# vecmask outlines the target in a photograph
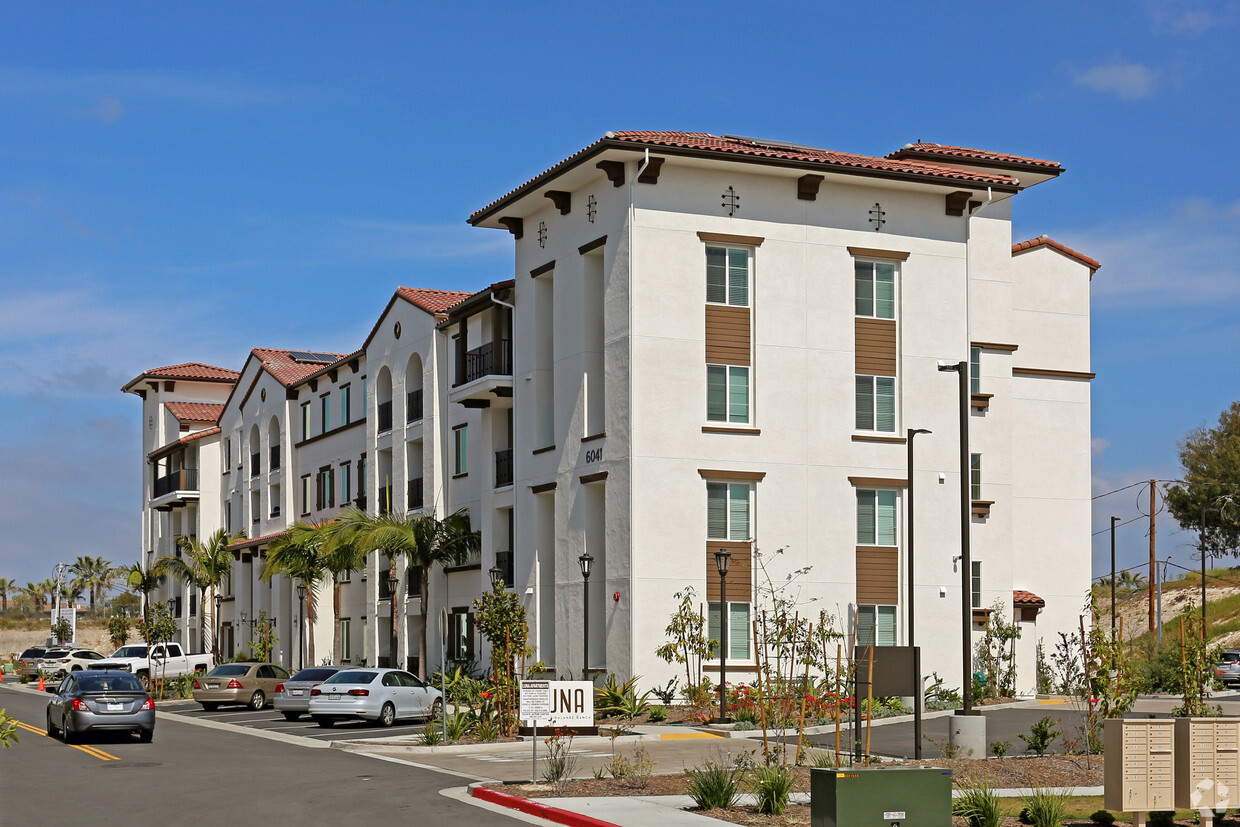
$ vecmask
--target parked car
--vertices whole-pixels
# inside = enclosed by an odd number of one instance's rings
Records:
[[[129,671],[149,686],[150,673],[157,679],[175,678],[190,674],[205,673],[214,660],[212,654],[186,654],[177,642],[151,646],[149,652],[146,645],[134,644],[123,646],[111,656],[94,664],[95,669],[113,669]]]
[[[430,719],[439,714],[443,703],[440,691],[428,685],[410,673],[398,669],[378,668],[350,668],[336,673],[311,690],[309,711],[315,722],[324,727],[333,726],[337,721],[357,718],[376,721],[382,726],[391,727],[397,719],[420,718]]]
[[[64,742],[69,745],[83,733],[107,730],[134,732],[142,743],[150,743],[153,739],[155,723],[155,709],[153,700],[134,675],[117,671],[82,670],[68,673],[57,686],[49,690],[54,693],[48,704],[46,714],[46,730],[49,737],[59,732]]]
[[[63,648],[61,649],[50,649],[38,660],[38,670],[46,674],[50,673],[54,678],[59,679],[69,672],[93,669],[96,663],[104,659],[103,654],[93,650],[78,648]]]
[[[23,651],[15,663],[15,668],[16,674],[20,677],[37,677],[38,669],[38,660],[52,647],[40,646],[30,647]]]
[[[301,714],[309,713],[309,703],[312,689],[318,686],[327,679],[345,668],[341,666],[318,666],[304,668],[296,673],[289,679],[276,686],[273,705],[276,710],[281,712],[287,721],[297,721]]]
[[[223,704],[240,704],[255,710],[262,710],[274,696],[279,683],[290,678],[289,672],[277,664],[262,662],[221,663],[203,676],[195,678],[192,696],[206,711],[213,711]]]
[[[1215,678],[1225,686],[1240,686],[1240,650],[1230,649],[1223,652],[1220,659],[1215,668]]]

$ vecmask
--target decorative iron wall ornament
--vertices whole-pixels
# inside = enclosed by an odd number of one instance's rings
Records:
[[[401,325],[398,320],[394,325],[393,332],[394,338],[399,339],[401,336],[402,330]]]
[[[597,202],[594,195],[590,194],[587,199],[587,208],[586,212],[589,223],[593,224],[595,221],[595,217],[597,213]]]
[[[545,248],[548,234],[546,223],[542,221],[540,221],[538,229],[538,241],[540,248]]]
[[[740,197],[736,192],[732,186],[729,186],[725,192],[721,195],[722,201],[721,206],[727,208],[729,217],[733,216],[740,210],[739,205]]]
[[[879,231],[886,222],[885,216],[885,212],[881,207],[880,202],[875,202],[874,206],[868,211],[870,218],[867,220],[874,225],[875,231]]]

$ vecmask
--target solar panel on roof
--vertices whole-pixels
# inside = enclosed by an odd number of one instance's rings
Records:
[[[336,361],[337,357],[333,354],[325,353],[298,351],[290,351],[289,356],[296,361],[306,363],[316,363],[329,364]]]

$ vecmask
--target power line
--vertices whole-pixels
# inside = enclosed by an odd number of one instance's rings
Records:
[[[1149,480],[1143,480],[1138,482],[1110,491],[1095,496],[1090,499],[1096,500],[1134,487],[1148,485]]]
[[[1148,515],[1141,515],[1116,525],[1116,527],[1119,527],[1130,524],[1139,520],[1147,519]],[[1104,533],[1108,533],[1111,529],[1109,527],[1095,532],[1090,536],[1097,536]]]

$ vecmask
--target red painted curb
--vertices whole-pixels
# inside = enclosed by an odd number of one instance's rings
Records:
[[[572,827],[618,827],[617,825],[578,813],[549,806],[527,799],[502,793],[487,787],[477,786],[471,788],[471,795],[480,799]]]

